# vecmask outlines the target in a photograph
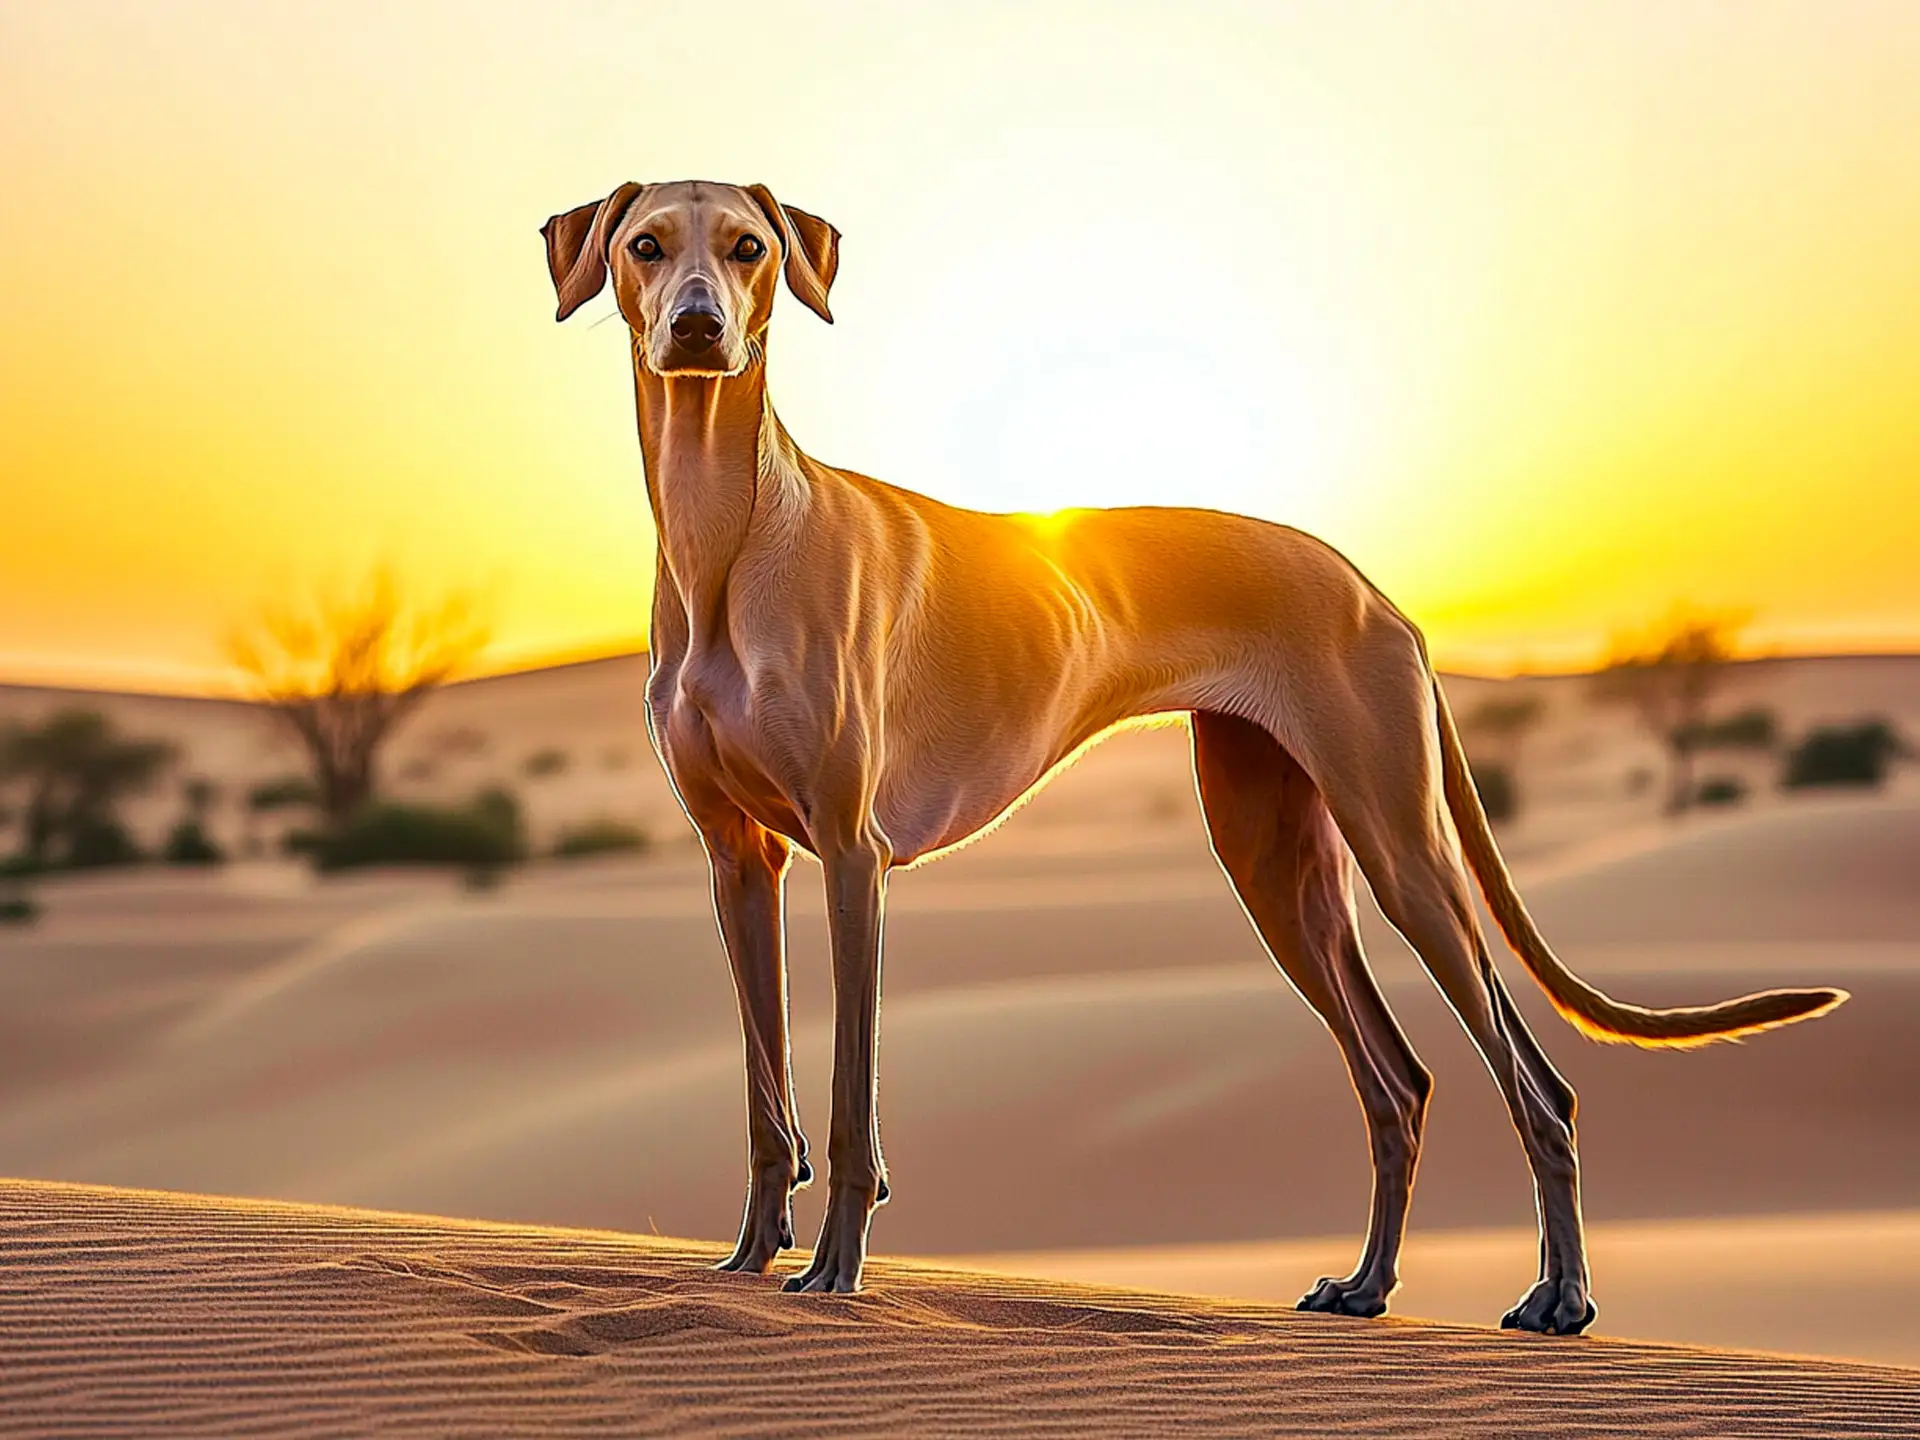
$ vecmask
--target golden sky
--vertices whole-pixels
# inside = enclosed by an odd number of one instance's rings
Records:
[[[485,588],[500,620],[495,662],[632,645],[644,632],[652,563],[623,335],[605,299],[556,328],[537,226],[629,178],[758,180],[846,232],[831,329],[788,300],[773,333],[773,388],[787,426],[811,453],[965,505],[1033,511],[1078,504],[1199,503],[1286,520],[1333,540],[1425,626],[1443,663],[1488,669],[1575,664],[1673,601],[1753,610],[1752,644],[1806,650],[1920,647],[1920,5],[1905,3],[1353,3],[582,4],[0,3],[0,677],[175,688],[207,683],[221,668],[220,636],[267,596],[389,563],[422,586]]]

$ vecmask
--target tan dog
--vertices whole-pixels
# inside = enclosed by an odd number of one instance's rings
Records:
[[[1847,998],[1837,990],[1774,991],[1697,1009],[1650,1010],[1616,1002],[1567,971],[1532,924],[1497,851],[1419,631],[1337,553],[1304,533],[1232,514],[1160,507],[1078,512],[1043,520],[965,511],[815,461],[796,449],[769,406],[763,360],[778,278],[824,320],[838,261],[838,231],[758,186],[635,183],[550,220],[543,231],[563,320],[607,285],[631,331],[641,447],[659,542],[647,711],[654,743],[710,857],[715,909],[735,982],[744,1032],[751,1163],[743,1226],[728,1268],[762,1273],[793,1238],[789,1193],[811,1177],[791,1089],[782,888],[793,844],[821,859],[828,900],[836,1015],[828,1207],[811,1262],[787,1289],[849,1291],[859,1287],[871,1211],[888,1196],[874,1109],[882,917],[888,870],[959,844],[993,824],[1076,749],[1131,716],[1189,711],[1199,790],[1215,853],[1272,955],[1338,1040],[1370,1126],[1374,1179],[1369,1235],[1353,1275],[1319,1282],[1301,1309],[1379,1315],[1392,1291],[1431,1083],[1366,967],[1356,927],[1349,847],[1388,918],[1415,948],[1479,1049],[1503,1094],[1534,1174],[1543,1238],[1541,1278],[1503,1323],[1565,1334],[1591,1323],[1574,1132],[1575,1096],[1528,1031],[1492,963],[1470,903],[1469,865],[1510,944],[1561,1013],[1590,1037],[1653,1046],[1697,1045],[1820,1014]]]

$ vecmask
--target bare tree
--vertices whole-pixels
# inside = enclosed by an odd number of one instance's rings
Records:
[[[1668,767],[1667,812],[1676,814],[1688,808],[1694,799],[1693,756],[1706,723],[1707,711],[1733,657],[1734,641],[1747,620],[1743,614],[1697,612],[1677,606],[1665,619],[1643,631],[1617,633],[1591,686],[1597,700],[1627,706],[1666,752]]]
[[[402,599],[391,571],[379,567],[354,589],[319,595],[298,608],[264,607],[256,622],[232,635],[227,646],[252,698],[264,705],[305,750],[322,814],[330,826],[346,820],[375,794],[379,753],[396,729],[433,691],[468,665],[484,646],[490,633],[471,596],[451,593],[428,605],[410,605]]]

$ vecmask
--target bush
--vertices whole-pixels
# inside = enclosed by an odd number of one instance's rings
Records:
[[[1516,817],[1520,807],[1518,788],[1511,771],[1506,766],[1494,764],[1476,764],[1471,767],[1472,779],[1487,817],[1494,824],[1506,823]]]
[[[23,878],[41,875],[53,868],[52,863],[23,851],[0,858],[0,880],[12,878]]]
[[[1768,750],[1775,746],[1779,738],[1776,717],[1772,711],[1764,707],[1752,707],[1721,720],[1701,722],[1678,730],[1673,737],[1677,746],[1692,751],[1727,749]]]
[[[303,856],[312,858],[326,841],[325,832],[315,829],[302,827],[290,829],[281,836],[280,845],[283,854],[292,857]]]
[[[226,855],[208,836],[198,820],[190,817],[181,820],[173,827],[165,843],[162,854],[167,863],[177,865],[217,865],[225,863]]]
[[[517,845],[522,845],[522,824],[521,807],[516,797],[503,787],[494,786],[484,789],[475,796],[472,808],[488,822],[512,835]]]
[[[1816,728],[1788,753],[1781,783],[1784,788],[1877,787],[1883,783],[1893,761],[1904,753],[1904,747],[1892,726],[1882,719],[1847,725]]]
[[[317,869],[326,872],[363,866],[405,864],[448,865],[483,868],[510,865],[525,857],[518,804],[506,791],[488,791],[466,807],[452,808],[384,803],[369,804],[336,831],[301,838]]]
[[[559,774],[568,769],[569,757],[565,751],[557,748],[545,748],[528,756],[522,764],[523,773],[529,778],[542,778]]]
[[[1747,798],[1747,786],[1736,777],[1711,777],[1700,784],[1694,796],[1696,805],[1708,807],[1722,807],[1742,804]]]
[[[0,896],[0,924],[30,924],[39,917],[39,907],[33,899],[24,895]]]
[[[620,852],[641,853],[651,848],[651,837],[641,827],[609,818],[600,818],[563,831],[555,842],[552,853],[557,858],[565,859]]]
[[[247,797],[247,808],[256,813],[266,813],[284,809],[316,806],[320,798],[317,788],[308,778],[296,774],[258,783],[249,790]]]
[[[77,820],[71,828],[65,866],[73,869],[100,868],[138,864],[146,858],[119,819],[108,816],[93,816]]]

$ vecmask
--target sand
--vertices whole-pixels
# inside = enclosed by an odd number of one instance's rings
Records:
[[[1453,1326],[1298,1315],[1278,1309],[880,1263],[860,1297],[784,1296],[771,1279],[718,1276],[707,1269],[719,1248],[669,1240],[121,1190],[0,1182],[0,1433],[22,1436],[188,1433],[196,1435],[929,1435],[1832,1436],[1920,1434],[1920,1376],[1910,1371],[1593,1339],[1557,1340]]]
[[[0,1111],[0,1173],[724,1238],[737,1226],[743,1160],[738,1031],[696,858],[540,868],[489,897],[465,895],[452,880],[382,874],[318,886],[261,876],[133,877],[50,888],[46,926],[0,940],[8,1102]],[[1029,1272],[1286,1300],[1354,1255],[1369,1184],[1362,1128],[1334,1047],[1260,954],[1189,817],[1099,848],[1013,833],[896,882],[882,1046],[882,1119],[896,1198],[874,1225],[878,1253],[980,1256]],[[1633,998],[1682,1000],[1789,982],[1841,982],[1857,999],[1830,1019],[1744,1044],[1677,1056],[1602,1048],[1575,1039],[1523,988],[1523,1006],[1583,1095],[1582,1129],[1601,1331],[1920,1363],[1920,1327],[1902,1289],[1920,1276],[1904,1213],[1920,1190],[1913,1095],[1920,1092],[1919,804],[1896,798],[1809,802],[1608,841],[1585,859],[1566,853],[1526,884],[1539,917],[1581,971]],[[1408,954],[1369,916],[1369,940],[1393,1002],[1439,1077],[1400,1312],[1491,1322],[1531,1278],[1531,1193],[1521,1155],[1485,1073]],[[830,1011],[816,871],[793,882],[796,1054],[805,1117],[823,1139]],[[1854,1216],[1893,1213],[1894,1241],[1871,1250],[1848,1241]],[[1671,1228],[1656,1264],[1611,1239],[1633,1225]],[[1727,1230],[1727,1217],[1799,1217],[1792,1232]],[[1194,1270],[1193,1247],[1229,1247],[1231,1264]],[[800,1234],[817,1225],[820,1187],[799,1197]]]
[[[1920,1285],[1920,1210],[1602,1223],[1588,1226],[1590,1257],[1603,1303],[1599,1333],[1920,1367],[1920,1317],[1912,1300]],[[1352,1237],[1315,1240],[1072,1250],[947,1257],[942,1263],[1027,1276],[1289,1305],[1321,1275],[1348,1273],[1356,1252]],[[1484,1324],[1532,1282],[1537,1262],[1537,1234],[1531,1226],[1489,1230],[1414,1230],[1403,1257],[1405,1282],[1392,1298],[1395,1315]]]

